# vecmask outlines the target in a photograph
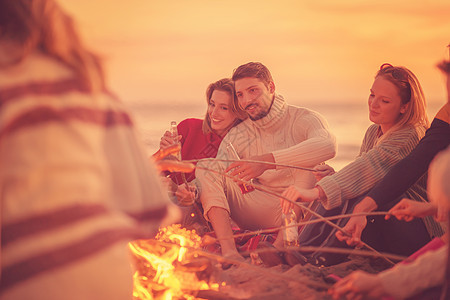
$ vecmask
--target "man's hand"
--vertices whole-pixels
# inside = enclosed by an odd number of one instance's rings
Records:
[[[311,202],[319,198],[319,192],[317,188],[309,189],[305,189],[294,186],[289,186],[282,194],[283,197],[295,202],[299,201],[304,202]],[[290,209],[294,207],[294,204],[280,197],[280,202],[283,213],[287,214],[290,210]]]
[[[399,220],[403,220],[408,222],[416,218],[420,218],[428,216],[437,214],[437,207],[430,203],[426,202],[421,202],[415,201],[405,198],[403,198],[399,203],[389,210],[389,213],[394,216]],[[386,215],[384,219],[389,219],[391,215]]]
[[[323,178],[327,176],[331,175],[335,173],[335,171],[331,166],[324,164],[326,165],[318,165],[314,167],[314,171],[313,174],[315,176],[316,180],[316,181],[320,181]]]
[[[273,165],[261,163],[253,163],[240,161],[236,161],[229,166],[225,171],[227,172],[231,171],[230,176],[236,176],[241,179],[248,181],[261,175],[268,169],[275,169],[275,166]],[[274,163],[274,159],[272,153],[267,153],[269,154],[265,154],[258,156],[253,156],[248,158],[248,160],[270,162]]]
[[[344,241],[350,246],[362,247],[364,245],[361,241],[361,235],[363,231],[367,224],[367,218],[364,216],[355,216],[350,218],[346,225],[342,229],[348,233],[352,236],[345,235],[342,231],[337,231],[335,235],[340,241]]]
[[[333,299],[381,299],[382,296],[387,295],[383,288],[381,281],[378,276],[361,271],[355,271],[346,277],[337,282],[328,292],[333,296]]]

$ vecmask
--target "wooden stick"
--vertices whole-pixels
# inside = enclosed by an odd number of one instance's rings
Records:
[[[339,248],[333,247],[327,247],[305,246],[292,246],[287,248],[282,249],[274,248],[262,248],[240,253],[243,255],[248,255],[251,253],[256,253],[279,252],[297,251],[308,252],[312,252],[319,251],[332,253],[345,254],[354,254],[362,256],[381,257],[387,257],[391,259],[401,261],[409,259],[403,256],[393,254],[385,253],[375,253],[370,250],[370,251],[358,249]]]
[[[275,227],[277,228],[263,229],[254,231],[250,231],[245,233],[235,234],[230,237],[221,238],[221,239],[211,237],[212,241],[217,241],[229,239],[261,234],[266,233],[271,233],[283,229],[293,227],[297,227],[305,225],[319,223],[324,221],[320,219],[314,219],[316,220],[303,221],[285,226]],[[335,216],[323,217],[328,220],[333,220],[346,218],[356,216],[367,216],[386,215],[390,214],[387,212],[359,212],[361,213],[356,213],[339,215]]]
[[[309,168],[297,166],[288,165],[276,163],[261,161],[252,160],[240,159],[241,160],[233,159],[228,159],[208,158],[202,158],[204,159],[200,159],[186,160],[183,162],[187,162],[191,163],[200,162],[213,161],[222,162],[241,162],[256,163],[270,165],[288,168],[298,169],[308,171],[315,172],[316,170]]]
[[[350,234],[337,225],[333,223],[314,211],[307,207],[307,206],[291,200],[258,184],[254,184],[253,182],[243,180],[237,177],[221,172],[211,169],[202,167],[197,165],[196,168],[215,173],[219,175],[227,177],[245,184],[252,185],[256,189],[266,193],[282,199],[294,204],[307,211],[311,214],[315,216],[327,224],[340,231],[347,236],[352,236]],[[361,244],[378,255],[383,258],[388,262],[393,265],[395,265],[395,263],[386,257],[385,257],[379,252],[375,249],[367,244],[361,240]]]

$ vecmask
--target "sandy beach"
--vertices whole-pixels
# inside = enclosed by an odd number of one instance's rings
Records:
[[[352,272],[356,270],[363,270],[372,273],[377,273],[389,267],[386,262],[379,258],[366,258],[359,256],[351,255],[347,261],[337,265],[328,267],[317,267],[309,264],[303,265],[296,265],[292,267],[285,265],[281,265],[268,268],[266,267],[259,267],[233,266],[229,269],[223,271],[225,277],[230,284],[221,290],[221,295],[213,295],[208,299],[220,299],[221,296],[230,297],[236,299],[331,299],[327,292],[327,287],[331,287],[333,283],[327,276],[333,274],[340,277],[344,277]]]

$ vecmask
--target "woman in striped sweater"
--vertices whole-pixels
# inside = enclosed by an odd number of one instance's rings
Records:
[[[367,195],[354,209],[354,213],[369,212],[376,210],[384,210],[385,204],[395,201],[400,201],[404,192],[420,178],[426,174],[431,161],[437,153],[450,145],[450,61],[444,61],[438,64],[438,68],[442,71],[446,78],[447,88],[447,101],[437,113],[425,135],[411,153],[404,159],[395,165],[387,174]],[[340,240],[344,240],[350,245],[360,245],[361,235],[366,227],[371,227],[372,222],[368,222],[367,218],[363,216],[353,216],[348,222],[344,228],[352,236],[345,236],[339,233],[336,234]]]
[[[352,209],[355,204],[382,179],[392,166],[409,154],[423,136],[429,124],[426,113],[426,104],[422,89],[415,75],[409,70],[403,67],[395,67],[389,64],[383,64],[377,73],[368,98],[370,120],[375,123],[368,128],[361,147],[359,156],[352,162],[336,173],[330,168],[320,169],[323,173],[332,174],[322,178],[313,189],[302,189],[292,185],[281,194],[288,199],[295,201],[309,202],[317,200],[321,205],[318,210],[327,215],[341,214]],[[393,225],[389,232],[379,232],[375,230],[366,242],[379,250],[405,255],[413,253],[435,236],[439,236],[443,234],[442,228],[431,218],[406,224],[399,222]],[[333,234],[329,231],[316,231],[314,226],[307,227],[300,233],[300,243],[304,245],[309,243],[319,245],[323,242],[325,236]],[[406,192],[409,197],[418,201],[426,201],[425,178],[422,178]],[[287,211],[294,205],[288,201],[281,200],[283,211]],[[340,221],[338,225],[343,226],[346,221]],[[321,236],[315,236],[317,232],[321,232]]]
[[[127,243],[133,239],[152,237],[167,214],[169,200],[162,190],[156,170],[148,164],[145,153],[137,139],[131,119],[120,102],[105,88],[102,72],[98,58],[84,48],[79,39],[72,21],[53,0],[0,1],[0,194],[1,258],[0,299],[130,299],[132,295],[132,274]]]

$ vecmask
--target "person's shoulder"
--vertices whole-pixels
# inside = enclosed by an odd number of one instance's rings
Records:
[[[203,121],[200,119],[193,118],[189,118],[180,122],[177,127],[178,131],[178,135],[179,134],[185,137],[190,134],[195,133],[199,133],[200,131],[203,135],[202,127]]]
[[[401,135],[422,136],[425,132],[426,131],[426,127],[422,125],[414,125],[410,124],[412,125],[406,125],[401,128],[400,128],[394,132],[396,133],[400,135]]]
[[[75,79],[75,72],[62,63],[53,58],[38,51],[35,51],[31,53],[18,64],[14,64],[7,68],[4,68],[0,73],[0,85],[3,89],[10,86],[28,85],[32,83],[50,82],[51,83],[63,80]],[[5,53],[0,50],[0,54]]]
[[[424,126],[418,125],[406,125],[394,131],[389,133],[385,140],[387,142],[402,143],[406,145],[412,142],[416,143],[424,136],[426,129]]]
[[[248,118],[231,128],[227,134],[226,133],[225,138],[228,138],[233,137],[237,135],[238,136],[244,133],[248,133],[252,131],[255,127],[253,123],[253,121]]]
[[[293,114],[300,117],[306,117],[304,118],[310,117],[324,119],[324,117],[318,112],[312,109],[304,107],[301,107],[293,105],[289,105],[288,104],[287,109],[290,114]]]
[[[297,106],[296,105],[288,104],[287,107],[288,110],[301,113],[306,113],[313,112],[314,114],[314,111],[305,107]]]
[[[435,117],[435,118],[443,121],[450,124],[450,103],[447,102],[438,112]]]
[[[196,127],[200,127],[201,129],[203,122],[203,120],[195,118],[188,118],[180,122],[178,126],[181,127],[191,127],[189,128]]]

